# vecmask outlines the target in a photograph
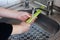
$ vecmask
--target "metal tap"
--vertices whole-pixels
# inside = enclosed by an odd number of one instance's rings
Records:
[[[25,8],[29,8],[29,0],[25,0]]]
[[[45,9],[38,8],[40,9],[45,12],[46,12],[46,15],[52,15],[53,13],[53,5],[54,1],[51,1],[51,0],[47,2],[47,5],[45,5],[41,3],[35,1],[34,3],[35,3],[41,6],[42,5],[46,6],[45,7]]]
[[[53,13],[53,5],[54,1],[48,1],[47,6],[47,11],[48,9],[47,15],[52,15]]]

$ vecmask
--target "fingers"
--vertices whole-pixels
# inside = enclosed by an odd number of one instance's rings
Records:
[[[27,12],[20,11],[18,14],[18,19],[22,21],[26,21],[27,19],[31,17],[31,14]]]
[[[25,15],[23,16],[21,16],[21,20],[24,21],[26,21],[29,17]]]
[[[31,14],[29,13],[26,14],[27,17],[31,17]]]
[[[27,17],[31,17],[31,14],[27,12],[23,12],[25,16],[26,15]]]

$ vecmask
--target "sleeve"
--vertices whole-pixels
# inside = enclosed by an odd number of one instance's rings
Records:
[[[7,40],[10,35],[11,35],[12,31],[12,29],[13,29],[11,24],[4,23],[0,23],[0,40]]]

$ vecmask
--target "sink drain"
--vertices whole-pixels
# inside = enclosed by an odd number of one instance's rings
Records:
[[[25,33],[21,34],[11,35],[9,39],[10,40],[47,40],[48,39],[50,34],[37,25],[36,24],[32,24],[34,25],[31,25],[31,27],[29,31]]]

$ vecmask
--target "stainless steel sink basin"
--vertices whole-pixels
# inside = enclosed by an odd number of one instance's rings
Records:
[[[45,34],[46,33],[46,35],[48,34],[48,36],[45,37],[49,38],[49,35],[55,33],[59,30],[59,24],[55,21],[51,19],[50,18],[42,14],[40,14],[34,23],[32,27],[31,30],[25,33],[22,34],[20,34],[16,36],[16,35],[12,36],[14,38],[15,37],[16,38],[17,37],[17,39],[14,39],[14,40],[20,39],[22,37],[26,39],[29,37],[30,39],[29,40],[31,40],[31,35],[33,38],[32,39],[35,37],[36,38],[39,39],[41,37],[41,34]],[[0,19],[0,22],[6,22],[6,23],[10,23],[10,24],[19,24],[21,21],[20,20],[16,20],[16,19],[2,18],[2,19]],[[25,11],[31,13],[32,11],[31,10],[20,10],[20,11]],[[38,35],[38,36],[34,36],[34,35]],[[41,39],[43,39],[44,36]],[[40,31],[42,31],[41,33]],[[29,35],[28,37],[27,35]],[[21,40],[23,40],[22,38]],[[46,40],[45,38],[44,40]],[[35,26],[34,25],[35,25]],[[33,27],[34,26],[34,27]],[[19,35],[20,35],[20,36]],[[19,36],[19,37],[18,36]],[[11,37],[10,37],[11,38]]]
[[[37,24],[47,31],[51,33],[56,33],[59,29],[59,24],[54,20],[45,15],[41,14],[40,14],[36,20],[35,23]],[[26,11],[30,13],[32,13],[32,10],[19,10],[22,11]]]
[[[59,28],[59,24],[55,21],[46,16],[42,14],[40,14],[36,20],[35,23],[37,24],[47,31],[51,33],[53,33],[57,32],[58,28]],[[1,20],[0,18],[0,22],[4,22],[12,24],[18,24],[22,21],[19,20],[6,18],[2,18]],[[33,11],[31,10],[18,10],[21,11],[25,11],[31,13]]]
[[[47,40],[51,34],[54,34],[58,32],[60,26],[59,25],[57,22],[49,18],[49,17],[42,14],[40,14],[36,20],[31,26],[30,30],[29,31],[22,34],[18,34],[12,35],[9,37],[9,40]],[[22,4],[22,6],[20,6],[20,2],[19,4],[8,7],[8,9],[12,9],[22,11],[26,11],[27,12],[32,13],[32,10],[29,10],[32,8],[28,8],[28,10],[24,10],[25,8]],[[19,24],[22,22],[20,20],[8,18],[2,18],[1,20],[0,18],[0,22],[4,22],[12,24],[16,24],[14,25]],[[31,3],[30,6],[32,7],[36,7],[36,5],[35,5]],[[41,3],[45,4],[47,3],[43,2]],[[41,1],[42,1],[43,0],[41,0]],[[41,6],[39,6],[39,7],[40,7]],[[38,7],[38,6],[37,6],[37,7]],[[23,10],[22,10],[22,9],[23,9]]]

